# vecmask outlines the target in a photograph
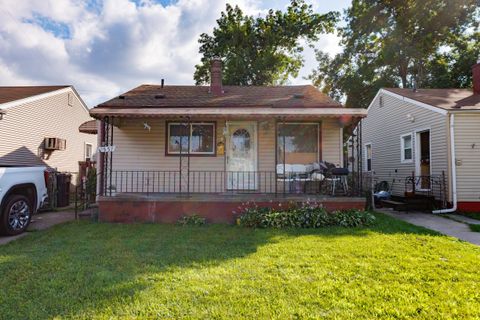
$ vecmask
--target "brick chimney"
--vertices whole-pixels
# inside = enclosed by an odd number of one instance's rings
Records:
[[[213,95],[220,95],[223,93],[222,84],[222,62],[220,58],[216,58],[211,61],[211,72],[210,76],[211,80],[210,91]]]
[[[480,96],[480,57],[477,61],[477,62],[472,68],[472,72],[473,78],[472,76],[473,84],[473,90],[474,94],[479,94]]]

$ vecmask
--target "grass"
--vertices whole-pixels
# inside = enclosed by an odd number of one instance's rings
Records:
[[[476,232],[480,232],[480,224],[469,224],[469,226],[471,230],[472,231]]]
[[[0,248],[0,319],[46,319],[78,318],[85,319],[140,318],[279,319],[316,318],[335,319],[480,318],[480,279],[478,275],[479,247],[448,237],[378,214],[378,224],[369,228],[328,228],[316,230],[258,230],[222,225],[196,227],[144,224],[127,225],[75,222],[34,233]]]
[[[459,212],[460,215],[463,215],[467,217],[471,217],[469,218],[480,220],[480,212]]]

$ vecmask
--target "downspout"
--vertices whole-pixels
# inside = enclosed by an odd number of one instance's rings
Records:
[[[455,143],[455,138],[454,134],[455,124],[454,115],[453,112],[450,116],[450,125],[451,153],[450,151],[451,159],[451,166],[452,188],[452,197],[453,207],[448,209],[436,210],[432,211],[433,214],[438,214],[451,213],[457,211],[457,191],[456,170],[456,166]]]

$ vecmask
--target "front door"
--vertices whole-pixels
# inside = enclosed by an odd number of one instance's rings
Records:
[[[417,132],[416,139],[417,143],[416,158],[416,175],[420,177],[417,182],[416,188],[420,190],[427,190],[431,189],[431,182],[430,178],[431,174],[430,157],[430,130],[424,130],[426,131]]]
[[[227,190],[255,190],[257,186],[257,122],[227,122],[226,151]]]

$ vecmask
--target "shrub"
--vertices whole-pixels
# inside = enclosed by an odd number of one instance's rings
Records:
[[[247,204],[240,208],[239,216],[237,223],[242,226],[260,228],[283,228],[287,227],[302,228],[319,228],[327,226],[331,226],[354,227],[371,225],[375,220],[374,215],[367,211],[353,209],[347,210],[337,210],[329,213],[322,205],[314,202],[306,202],[296,206],[292,205],[280,210],[278,209],[259,207],[255,204]]]
[[[177,222],[177,224],[184,226],[187,225],[194,225],[198,226],[205,225],[206,223],[206,219],[196,214],[191,214],[193,215],[185,215],[180,218]]]

